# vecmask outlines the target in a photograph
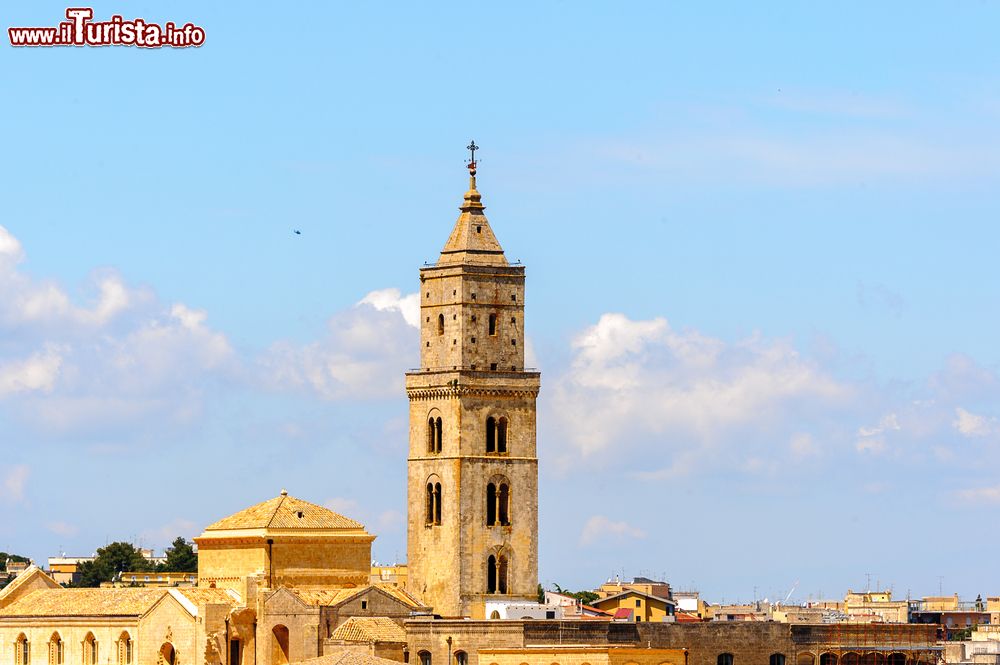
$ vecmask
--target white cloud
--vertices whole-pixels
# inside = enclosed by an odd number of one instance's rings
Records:
[[[339,514],[352,519],[357,519],[351,515],[358,515],[360,508],[359,503],[353,499],[341,497],[334,497],[324,501],[323,506]]]
[[[24,501],[25,490],[30,472],[29,466],[21,464],[10,467],[5,474],[0,482],[0,498],[10,503],[20,503]]]
[[[265,385],[278,390],[306,390],[328,400],[354,398],[381,398],[401,395],[403,390],[403,369],[415,366],[418,340],[411,319],[418,319],[411,310],[418,304],[415,294],[401,297],[395,288],[370,292],[352,308],[335,314],[328,322],[328,334],[323,340],[303,345],[281,342],[276,343],[258,360]]]
[[[989,504],[1000,503],[1000,485],[960,490],[954,494],[959,500],[970,503],[984,503]]]
[[[955,410],[956,418],[952,423],[953,427],[966,437],[985,437],[997,434],[1000,434],[1000,421],[994,417],[988,417],[974,414],[958,406]]]
[[[369,292],[357,305],[370,305],[379,311],[397,311],[402,315],[407,324],[415,328],[419,328],[419,293],[413,293],[402,297],[398,288],[388,288]]]
[[[52,391],[62,363],[62,358],[57,349],[52,345],[48,345],[44,351],[37,352],[25,359],[17,361],[0,362],[0,398],[13,394],[35,391],[48,392]]]
[[[832,378],[816,364],[803,358],[788,342],[755,336],[732,344],[692,331],[674,331],[663,318],[635,322],[622,314],[606,314],[573,341],[574,356],[569,371],[555,379],[552,402],[562,432],[571,444],[573,454],[587,456],[614,452],[636,454],[635,447],[644,444],[655,456],[719,446],[735,430],[779,428],[821,407],[840,403],[851,398],[851,388]]]
[[[189,424],[198,417],[212,381],[222,379],[234,370],[235,356],[226,337],[208,327],[206,313],[179,303],[164,305],[149,289],[128,287],[117,274],[110,270],[96,271],[84,289],[94,294],[86,306],[78,305],[59,284],[30,277],[17,268],[25,256],[19,241],[7,230],[0,226],[0,340],[0,408],[5,408],[13,418],[38,430],[87,434],[137,426],[161,430],[165,424]]]
[[[863,426],[858,429],[854,448],[860,453],[881,454],[888,450],[886,438],[887,433],[900,431],[901,427],[896,413],[890,413],[883,416],[875,426]]]
[[[646,537],[646,532],[623,521],[613,521],[603,515],[594,515],[588,519],[581,532],[579,543],[583,546],[587,546],[609,537],[619,540],[624,537],[635,539],[641,539]]]

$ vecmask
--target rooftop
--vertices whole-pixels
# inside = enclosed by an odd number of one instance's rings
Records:
[[[364,525],[323,507],[292,497],[283,490],[281,494],[274,498],[252,506],[220,520],[208,526],[205,531],[239,530],[244,529],[317,529],[364,530]]]

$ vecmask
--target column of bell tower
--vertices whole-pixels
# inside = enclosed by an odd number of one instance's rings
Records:
[[[537,593],[537,493],[536,402],[541,374],[524,368],[524,266],[509,264],[487,220],[476,184],[475,161],[470,163],[470,188],[465,195],[460,215],[437,263],[420,269],[420,368],[406,374],[406,388],[410,403],[410,433],[408,467],[408,589],[440,615],[483,618],[488,600],[534,600]]]

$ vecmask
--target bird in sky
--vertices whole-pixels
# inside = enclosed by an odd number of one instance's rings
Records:
[[[292,231],[294,232],[293,233],[297,235],[301,235],[301,231],[297,229],[296,229]]]

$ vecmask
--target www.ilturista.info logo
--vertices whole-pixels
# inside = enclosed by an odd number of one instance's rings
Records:
[[[121,15],[113,15],[108,21],[92,22],[94,14],[92,7],[67,8],[65,13],[67,20],[54,27],[8,27],[9,40],[12,46],[50,47],[55,46],[135,46],[147,48],[169,48],[200,47],[205,41],[206,35],[204,29],[189,22],[179,27],[173,22],[166,22],[163,26],[138,18],[126,20]]]

